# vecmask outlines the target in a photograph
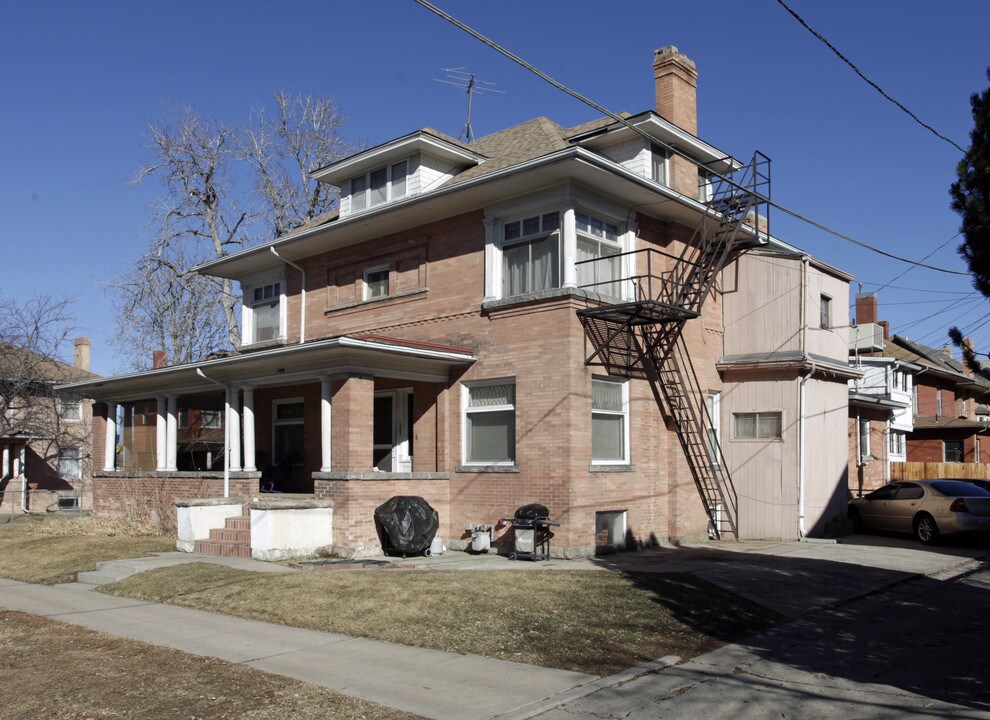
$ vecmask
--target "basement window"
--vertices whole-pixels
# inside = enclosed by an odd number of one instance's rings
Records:
[[[624,547],[627,525],[627,510],[607,511],[596,512],[595,541],[596,549]]]

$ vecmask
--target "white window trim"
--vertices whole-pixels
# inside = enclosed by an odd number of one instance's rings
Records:
[[[732,411],[732,442],[784,442],[783,434],[786,428],[784,412],[778,409],[772,410],[758,410]],[[780,425],[781,433],[779,437],[766,438],[752,437],[738,437],[736,429],[738,416],[743,416],[745,415],[753,415],[757,416],[757,428],[758,426],[758,416],[765,415],[778,415],[780,418]]]
[[[518,410],[518,396],[516,378],[511,376],[506,378],[491,379],[461,383],[461,455],[462,465],[466,467],[516,467],[518,458],[515,431],[517,426]],[[514,388],[514,404],[471,409],[470,413],[501,412],[511,410],[513,414],[513,459],[506,461],[468,461],[468,418],[470,398],[470,390],[473,388],[506,384],[512,384]]]
[[[412,174],[413,160],[411,156],[394,160],[383,165],[377,166],[362,174],[353,176],[348,181],[348,203],[351,214],[357,214],[376,209],[410,195],[410,179]],[[386,169],[386,198],[382,202],[371,204],[371,174]],[[406,166],[405,181],[405,190],[403,194],[396,196],[393,191],[393,169],[404,162]],[[354,181],[362,177],[365,181],[365,188],[363,192],[365,196],[365,205],[356,210],[354,200],[356,194],[354,190]]]
[[[391,296],[391,284],[392,280],[390,268],[389,264],[385,264],[368,268],[363,271],[362,282],[363,283],[362,296],[364,301],[368,301],[381,300]],[[369,275],[381,272],[386,272],[386,290],[384,295],[375,296],[371,296],[370,292]]]
[[[83,419],[83,405],[81,397],[71,397],[59,396],[59,417],[61,421],[68,423],[80,423]],[[73,403],[77,411],[70,416],[66,414],[67,402],[69,408]]]
[[[624,459],[607,459],[597,460],[593,458],[593,449],[591,465],[607,465],[618,466],[631,464],[630,450],[631,446],[630,439],[629,387],[629,382],[625,380],[619,380],[602,376],[593,376],[592,381],[610,382],[621,385],[622,393],[622,411],[595,410],[592,402],[591,417],[597,414],[623,417],[623,451]]]
[[[242,300],[241,304],[242,316],[242,346],[251,345],[259,341],[255,338],[254,319],[254,305],[253,296],[255,288],[262,288],[268,285],[279,284],[278,310],[279,314],[279,326],[277,335],[274,339],[266,342],[284,341],[286,339],[287,311],[286,276],[282,273],[277,275],[270,274],[242,282]]]
[[[58,458],[58,471],[59,477],[70,480],[82,480],[82,452],[80,447],[67,447],[59,449]],[[76,463],[73,473],[63,473],[63,460]],[[75,456],[72,458],[63,458],[63,454],[67,454],[74,451]]]

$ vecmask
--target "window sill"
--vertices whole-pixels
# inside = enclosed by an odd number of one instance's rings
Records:
[[[457,465],[454,472],[463,473],[519,473],[520,469],[518,465],[513,464],[511,465]]]
[[[629,301],[580,288],[567,287],[565,288],[554,288],[502,298],[483,300],[482,309],[488,311],[495,311],[543,301],[571,298],[576,298],[612,304]]]
[[[284,346],[287,342],[287,338],[285,336],[281,336],[271,340],[262,341],[246,344],[241,344],[238,348],[238,352],[249,352],[271,348]]]
[[[339,304],[329,307],[324,310],[324,316],[338,312],[357,309],[367,306],[418,299],[419,296],[426,296],[429,291],[429,287],[422,287],[411,290],[404,291],[381,297],[370,299]]]
[[[635,472],[635,466],[631,464],[608,464],[604,463],[598,464],[596,463],[589,466],[589,472],[606,472],[610,473],[615,472]]]

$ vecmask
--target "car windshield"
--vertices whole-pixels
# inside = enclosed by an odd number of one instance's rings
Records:
[[[942,495],[952,497],[990,497],[990,491],[969,483],[951,480],[932,481],[929,485]]]

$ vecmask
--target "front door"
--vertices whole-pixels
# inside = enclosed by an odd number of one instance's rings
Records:
[[[411,414],[412,404],[412,390],[397,390],[376,393],[374,398],[373,437],[373,466],[383,472],[411,472],[412,468]]]

